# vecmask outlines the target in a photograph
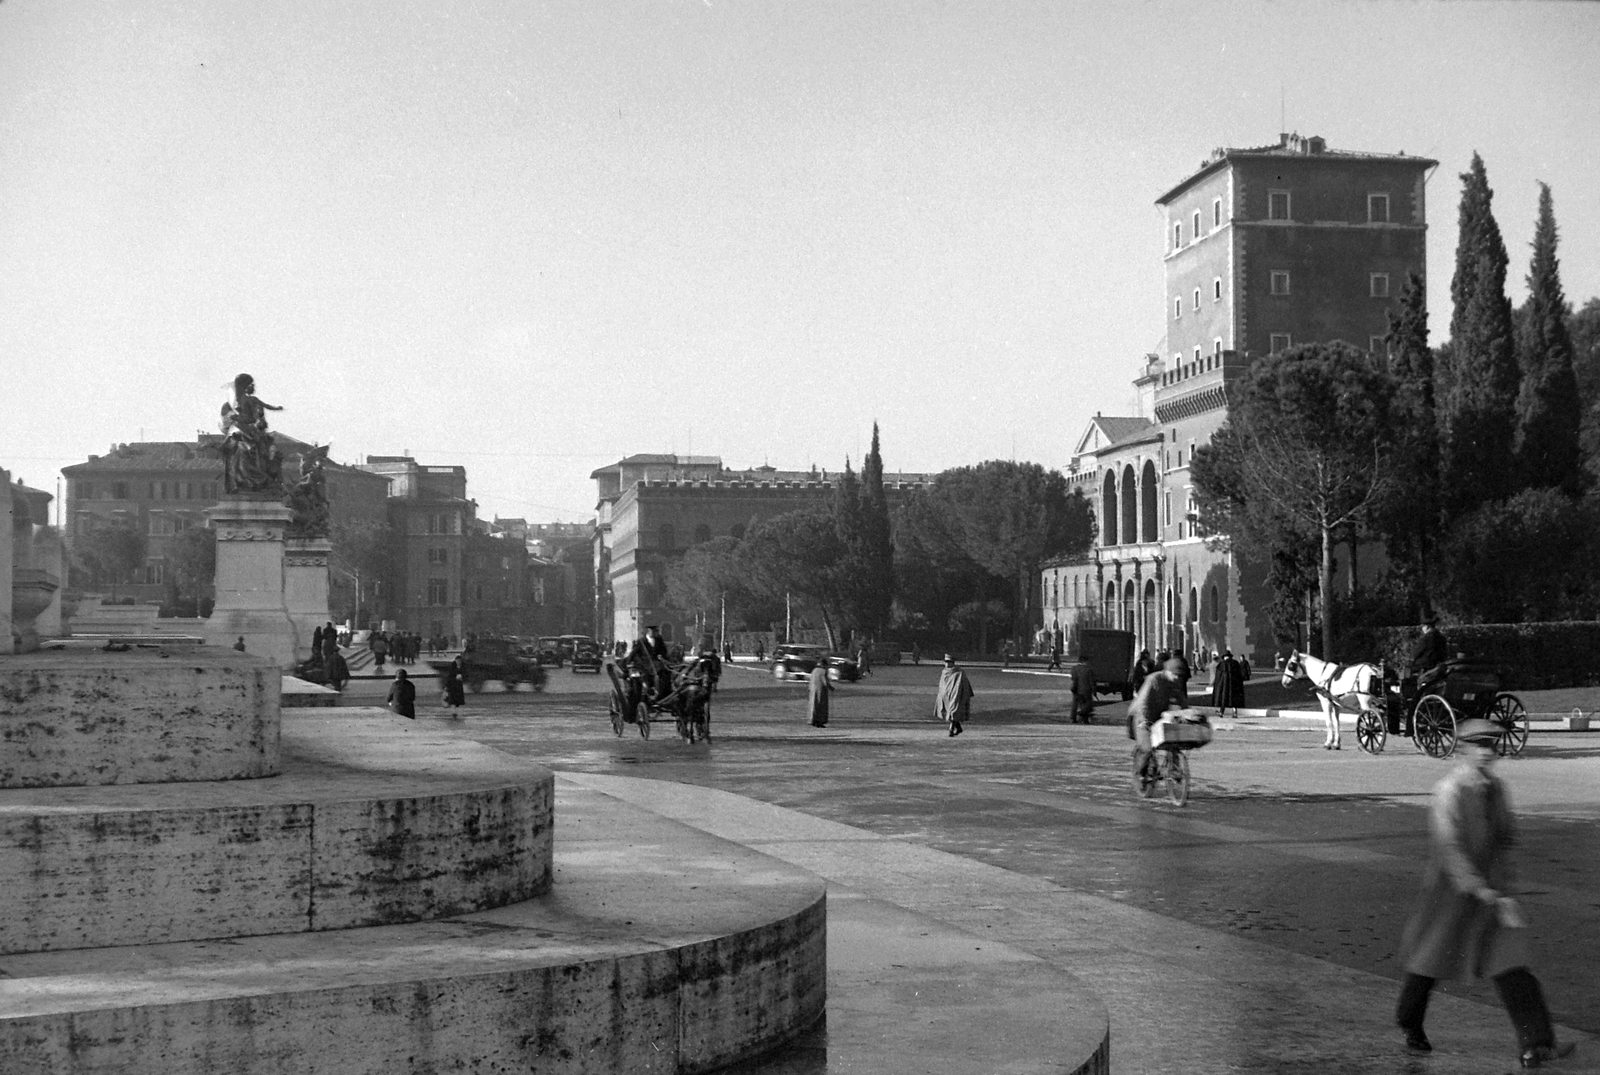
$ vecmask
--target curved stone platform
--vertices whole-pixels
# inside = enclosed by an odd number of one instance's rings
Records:
[[[15,788],[227,780],[266,777],[279,772],[278,717],[282,674],[266,660],[225,649],[150,645],[115,653],[92,647],[54,648],[6,658],[0,668],[0,788]]]
[[[376,709],[290,709],[281,720],[282,776],[261,780],[0,790],[0,886],[11,908],[0,920],[0,952],[37,951],[340,929],[444,917],[520,901],[548,890],[551,880],[553,775],[546,769]],[[267,668],[267,678],[276,690],[280,674]]]
[[[707,1072],[773,1048],[806,1031],[822,1014],[825,994],[826,910],[822,883],[810,874],[592,791],[562,783],[555,884],[546,895],[512,906],[432,922],[301,935],[0,957],[0,1070],[10,1075],[219,1072],[247,1075],[376,1075],[402,1071]],[[485,749],[452,739],[450,754]]]

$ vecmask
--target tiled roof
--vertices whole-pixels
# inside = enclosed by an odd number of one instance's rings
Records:
[[[1225,166],[1227,162],[1248,159],[1288,159],[1352,161],[1374,161],[1412,164],[1419,168],[1430,168],[1438,164],[1436,160],[1399,153],[1383,153],[1330,149],[1322,138],[1284,134],[1278,143],[1255,147],[1219,147],[1193,172],[1156,200],[1156,205],[1164,205],[1185,191],[1201,178]]]
[[[217,434],[202,434],[193,442],[137,442],[115,446],[107,455],[93,456],[85,462],[64,467],[61,472],[69,478],[89,478],[106,473],[148,473],[181,471],[220,474],[222,465],[219,448],[222,437]],[[291,457],[314,446],[281,433],[273,432],[273,438],[285,456]],[[326,465],[336,470],[360,474],[368,473],[330,459]],[[388,480],[376,475],[370,475],[377,480]]]

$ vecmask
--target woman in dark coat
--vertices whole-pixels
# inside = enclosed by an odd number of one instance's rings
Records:
[[[809,676],[808,709],[810,724],[815,727],[824,727],[828,724],[830,695],[832,688],[828,678],[827,663],[820,659]]]
[[[1224,650],[1213,666],[1212,677],[1212,705],[1218,710],[1220,715],[1230,708],[1237,714],[1239,709],[1245,704],[1243,671],[1239,664],[1233,657],[1230,650]]]
[[[415,685],[409,679],[405,669],[398,669],[385,702],[392,706],[396,714],[409,719],[415,719]]]
[[[464,690],[464,667],[461,656],[457,655],[441,674],[442,686],[445,706],[459,708],[464,706],[465,695]]]

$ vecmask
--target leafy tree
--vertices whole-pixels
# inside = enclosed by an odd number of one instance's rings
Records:
[[[998,599],[966,601],[952,610],[948,618],[949,627],[953,631],[974,635],[979,653],[988,652],[988,639],[991,629],[1003,629],[1012,615],[1006,604]]]
[[[1541,183],[1538,217],[1528,278],[1529,297],[1521,310],[1518,355],[1522,382],[1517,400],[1516,448],[1524,485],[1531,487],[1555,486],[1576,494],[1584,483],[1579,439],[1582,409],[1573,362],[1573,348],[1567,325],[1569,311],[1562,289],[1556,252],[1557,234],[1549,185]]]
[[[1554,488],[1527,489],[1508,499],[1484,505],[1460,520],[1444,537],[1440,602],[1461,618],[1483,622],[1518,622],[1593,616],[1597,568],[1593,502],[1587,505]]]
[[[883,465],[877,424],[874,423],[870,450],[862,464],[860,516],[861,536],[860,556],[866,569],[863,586],[856,600],[861,627],[872,635],[888,625],[894,597],[894,548],[889,508],[883,482]]]
[[[74,547],[74,555],[94,584],[111,586],[111,598],[116,599],[116,587],[131,582],[138,569],[144,565],[147,555],[147,540],[144,534],[127,525],[114,525],[95,529],[79,538]]]
[[[362,619],[382,619],[398,575],[397,535],[389,524],[374,522],[335,523],[330,529],[330,605],[336,607],[348,605],[352,621],[360,629]]]
[[[669,606],[694,613],[701,624],[719,620],[725,607],[730,624],[748,624],[753,620],[763,626],[772,619],[774,603],[750,589],[740,540],[724,536],[696,545],[674,560],[666,570],[666,602]]]
[[[1040,564],[1047,558],[1085,551],[1093,541],[1094,527],[1091,506],[1075,491],[1069,492],[1064,477],[1037,464],[990,460],[976,466],[950,469],[937,476],[929,493],[948,541],[989,574],[1008,581],[1012,588],[1012,629],[1017,638],[1028,636]]]
[[[196,600],[209,596],[214,586],[216,567],[216,550],[215,531],[208,527],[196,526],[184,530],[169,543],[167,554],[169,573],[178,595]]]
[[[1241,383],[1239,400],[1209,446],[1196,450],[1192,473],[1205,530],[1243,540],[1260,553],[1304,547],[1314,537],[1318,554],[1317,588],[1323,656],[1333,653],[1332,621],[1329,615],[1335,539],[1346,528],[1362,522],[1396,479],[1392,453],[1394,378],[1346,343],[1306,345],[1256,361]],[[1292,576],[1293,562],[1283,569]]]
[[[1449,351],[1442,354],[1436,400],[1441,438],[1441,477],[1447,512],[1453,519],[1482,502],[1506,498],[1518,488],[1514,451],[1520,371],[1516,360],[1511,308],[1504,289],[1508,257],[1491,209],[1492,194],[1481,158],[1475,152],[1469,172],[1463,174],[1456,267],[1451,288],[1453,306]]]
[[[998,580],[970,558],[950,533],[946,514],[927,488],[902,502],[897,508],[893,530],[894,552],[894,622],[899,630],[930,633],[942,640],[954,609],[965,603],[1011,596],[1010,579]]]
[[[846,546],[839,534],[832,505],[818,503],[765,520],[750,528],[740,548],[739,565],[748,585],[757,594],[777,601],[795,597],[816,610],[822,619],[831,648],[837,648],[839,631],[850,599],[850,572],[840,567],[848,559]]]
[[[1590,480],[1600,479],[1600,298],[1591,298],[1568,319],[1568,329],[1573,348],[1573,367],[1583,410],[1581,422],[1580,441]]]
[[[1434,397],[1434,353],[1429,349],[1425,283],[1419,275],[1411,273],[1401,294],[1399,309],[1389,311],[1388,349],[1390,370],[1396,385],[1391,411],[1396,447],[1396,477],[1391,494],[1379,510],[1379,529],[1384,533],[1397,581],[1409,592],[1420,595],[1426,592],[1426,570],[1438,521],[1439,458]]]

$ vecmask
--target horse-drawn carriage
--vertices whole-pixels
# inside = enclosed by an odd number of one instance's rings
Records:
[[[719,672],[713,658],[693,656],[683,663],[672,664],[644,654],[643,659],[633,658],[605,665],[611,682],[610,717],[614,733],[620,738],[627,724],[637,725],[641,738],[649,740],[652,719],[673,718],[677,734],[687,742],[710,741],[710,697]]]
[[[1383,750],[1389,735],[1409,736],[1419,750],[1435,758],[1449,757],[1456,747],[1456,727],[1464,720],[1475,718],[1488,720],[1499,728],[1498,749],[1501,755],[1519,755],[1526,744],[1529,727],[1525,709],[1516,695],[1503,691],[1500,670],[1493,664],[1463,660],[1448,661],[1438,674],[1419,684],[1417,676],[1402,677],[1382,664],[1337,665],[1295,651],[1284,668],[1283,684],[1287,687],[1296,679],[1307,679],[1321,703],[1329,731],[1325,745],[1339,746],[1338,716],[1341,711],[1354,711],[1357,742],[1363,750],[1376,755]]]

